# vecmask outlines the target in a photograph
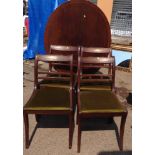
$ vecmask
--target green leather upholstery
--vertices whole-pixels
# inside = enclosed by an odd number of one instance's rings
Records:
[[[44,87],[40,89],[34,91],[33,94],[27,103],[24,107],[24,110],[70,110],[70,96],[69,91],[68,89],[58,88],[50,88]]]
[[[105,91],[107,90],[98,91],[94,90],[96,91],[81,91],[80,94],[81,103],[81,107],[79,111],[81,113],[92,113],[113,112],[123,112],[125,110],[124,108],[119,101],[116,96],[112,91]]]
[[[43,85],[43,87],[47,87],[60,88],[65,88],[69,89],[70,87],[70,82],[68,81],[60,81],[56,80],[58,81],[54,80],[56,81],[50,80],[42,80],[40,83],[41,88]]]
[[[93,82],[95,83],[85,83],[81,84],[80,89],[81,90],[111,90],[112,89],[111,86],[112,84],[110,82],[104,83],[99,83]]]

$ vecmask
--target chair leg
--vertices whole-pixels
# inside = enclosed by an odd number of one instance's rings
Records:
[[[73,115],[74,117],[73,113],[73,111],[70,115],[69,113],[69,149],[73,148],[72,147],[73,131],[74,131],[74,119]]]
[[[75,92],[76,94],[75,93],[76,98],[75,96],[76,104],[77,111],[76,118],[76,124],[78,124],[78,113],[79,115],[78,105],[77,92]]]
[[[120,138],[119,147],[122,152],[123,150],[123,139],[124,133],[125,125],[127,114],[125,116],[124,114],[121,118],[120,132]]]
[[[78,143],[77,148],[77,152],[80,153],[81,139],[81,127],[80,116],[78,114],[78,141],[77,145]]]
[[[79,114],[78,105],[77,107],[77,111],[76,120],[76,124],[78,124],[78,120]]]
[[[29,125],[28,114],[24,112],[24,116],[25,130],[25,147],[28,148],[29,148]]]

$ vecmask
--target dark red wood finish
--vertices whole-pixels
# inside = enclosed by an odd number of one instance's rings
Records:
[[[114,57],[100,58],[102,57],[82,57],[82,56],[78,58],[78,102],[77,115],[78,133],[77,151],[78,153],[80,152],[81,140],[81,122],[83,118],[98,117],[121,117],[120,133],[119,142],[119,146],[120,150],[123,150],[123,139],[125,124],[127,115],[127,111],[125,107],[123,112],[111,112],[105,113],[107,112],[97,113],[83,113],[80,111],[81,107],[80,92],[81,94],[80,88],[82,83],[85,82],[89,83],[102,82],[106,82],[107,80],[111,81],[112,85],[111,86],[111,91],[115,90],[114,89],[115,81],[115,59]],[[109,68],[108,74],[104,75],[106,74],[85,74],[83,71],[84,67],[91,68],[95,66],[96,67],[105,67],[105,66]],[[87,77],[87,79],[84,78]],[[107,79],[104,78],[107,77]],[[84,48],[83,51],[84,53]],[[90,89],[89,91],[91,91]]]
[[[72,146],[72,141],[74,126],[74,110],[73,93],[74,95],[73,88],[73,56],[69,55],[71,56],[54,55],[50,54],[52,55],[37,55],[35,59],[34,78],[34,90],[32,94],[30,99],[32,98],[37,90],[37,89],[41,89],[40,86],[40,82],[38,81],[39,79],[46,80],[53,80],[53,79],[57,80],[66,80],[66,79],[70,81],[70,90],[69,88],[70,96],[70,110],[29,110],[25,109],[23,110],[25,126],[25,144],[26,148],[29,148],[29,122],[28,115],[31,114],[35,114],[36,116],[40,116],[41,114],[56,115],[68,115],[69,119],[69,148],[73,147]],[[50,70],[49,72],[42,72],[38,71],[38,62],[41,62],[39,61],[50,63],[54,62],[54,65],[63,64],[63,65],[68,65],[70,68],[71,69],[66,72],[58,72]],[[51,75],[60,75],[58,79],[58,76],[54,77],[55,76],[50,77],[50,76],[47,78],[47,75]],[[38,121],[39,118],[40,117],[36,117]],[[43,74],[41,77],[40,74]],[[63,76],[61,75],[65,75],[65,77]],[[64,63],[65,61],[65,64]]]
[[[111,44],[111,33],[110,26],[106,17],[99,7],[88,1],[84,0],[71,0],[59,6],[51,15],[48,20],[48,21],[45,32],[44,38],[44,42],[46,53],[50,54],[50,46],[53,45],[64,45],[77,46],[96,47],[100,47],[109,48]],[[78,58],[76,52],[74,58],[76,62]]]

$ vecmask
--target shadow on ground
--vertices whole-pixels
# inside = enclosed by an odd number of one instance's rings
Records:
[[[37,115],[37,123],[35,127],[32,132],[32,135],[31,133],[29,143],[31,144],[33,138],[38,127],[39,128],[68,128],[69,126],[69,121],[67,116],[51,115],[46,116],[48,115]]]
[[[96,155],[132,155],[132,151],[113,151],[111,152],[100,152]]]
[[[39,119],[38,128],[68,128],[69,121],[67,116],[63,115],[41,115]]]
[[[114,118],[89,118],[85,119],[82,119],[81,123],[82,127],[82,130],[85,131],[102,130],[115,130],[116,137],[118,145],[119,145],[119,133],[118,128],[116,124],[113,119]],[[29,142],[31,143],[37,129],[38,128],[68,128],[69,126],[69,121],[67,116],[51,115],[38,115],[38,122],[33,130],[32,134],[30,136],[30,140]]]

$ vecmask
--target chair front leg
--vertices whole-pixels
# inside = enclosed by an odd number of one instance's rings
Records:
[[[125,125],[127,114],[127,113],[121,117],[121,121],[120,130],[120,138],[119,147],[122,152],[123,150],[123,139],[124,133]]]
[[[29,122],[28,115],[25,111],[24,113],[24,117],[25,129],[25,147],[28,148],[29,148]]]

